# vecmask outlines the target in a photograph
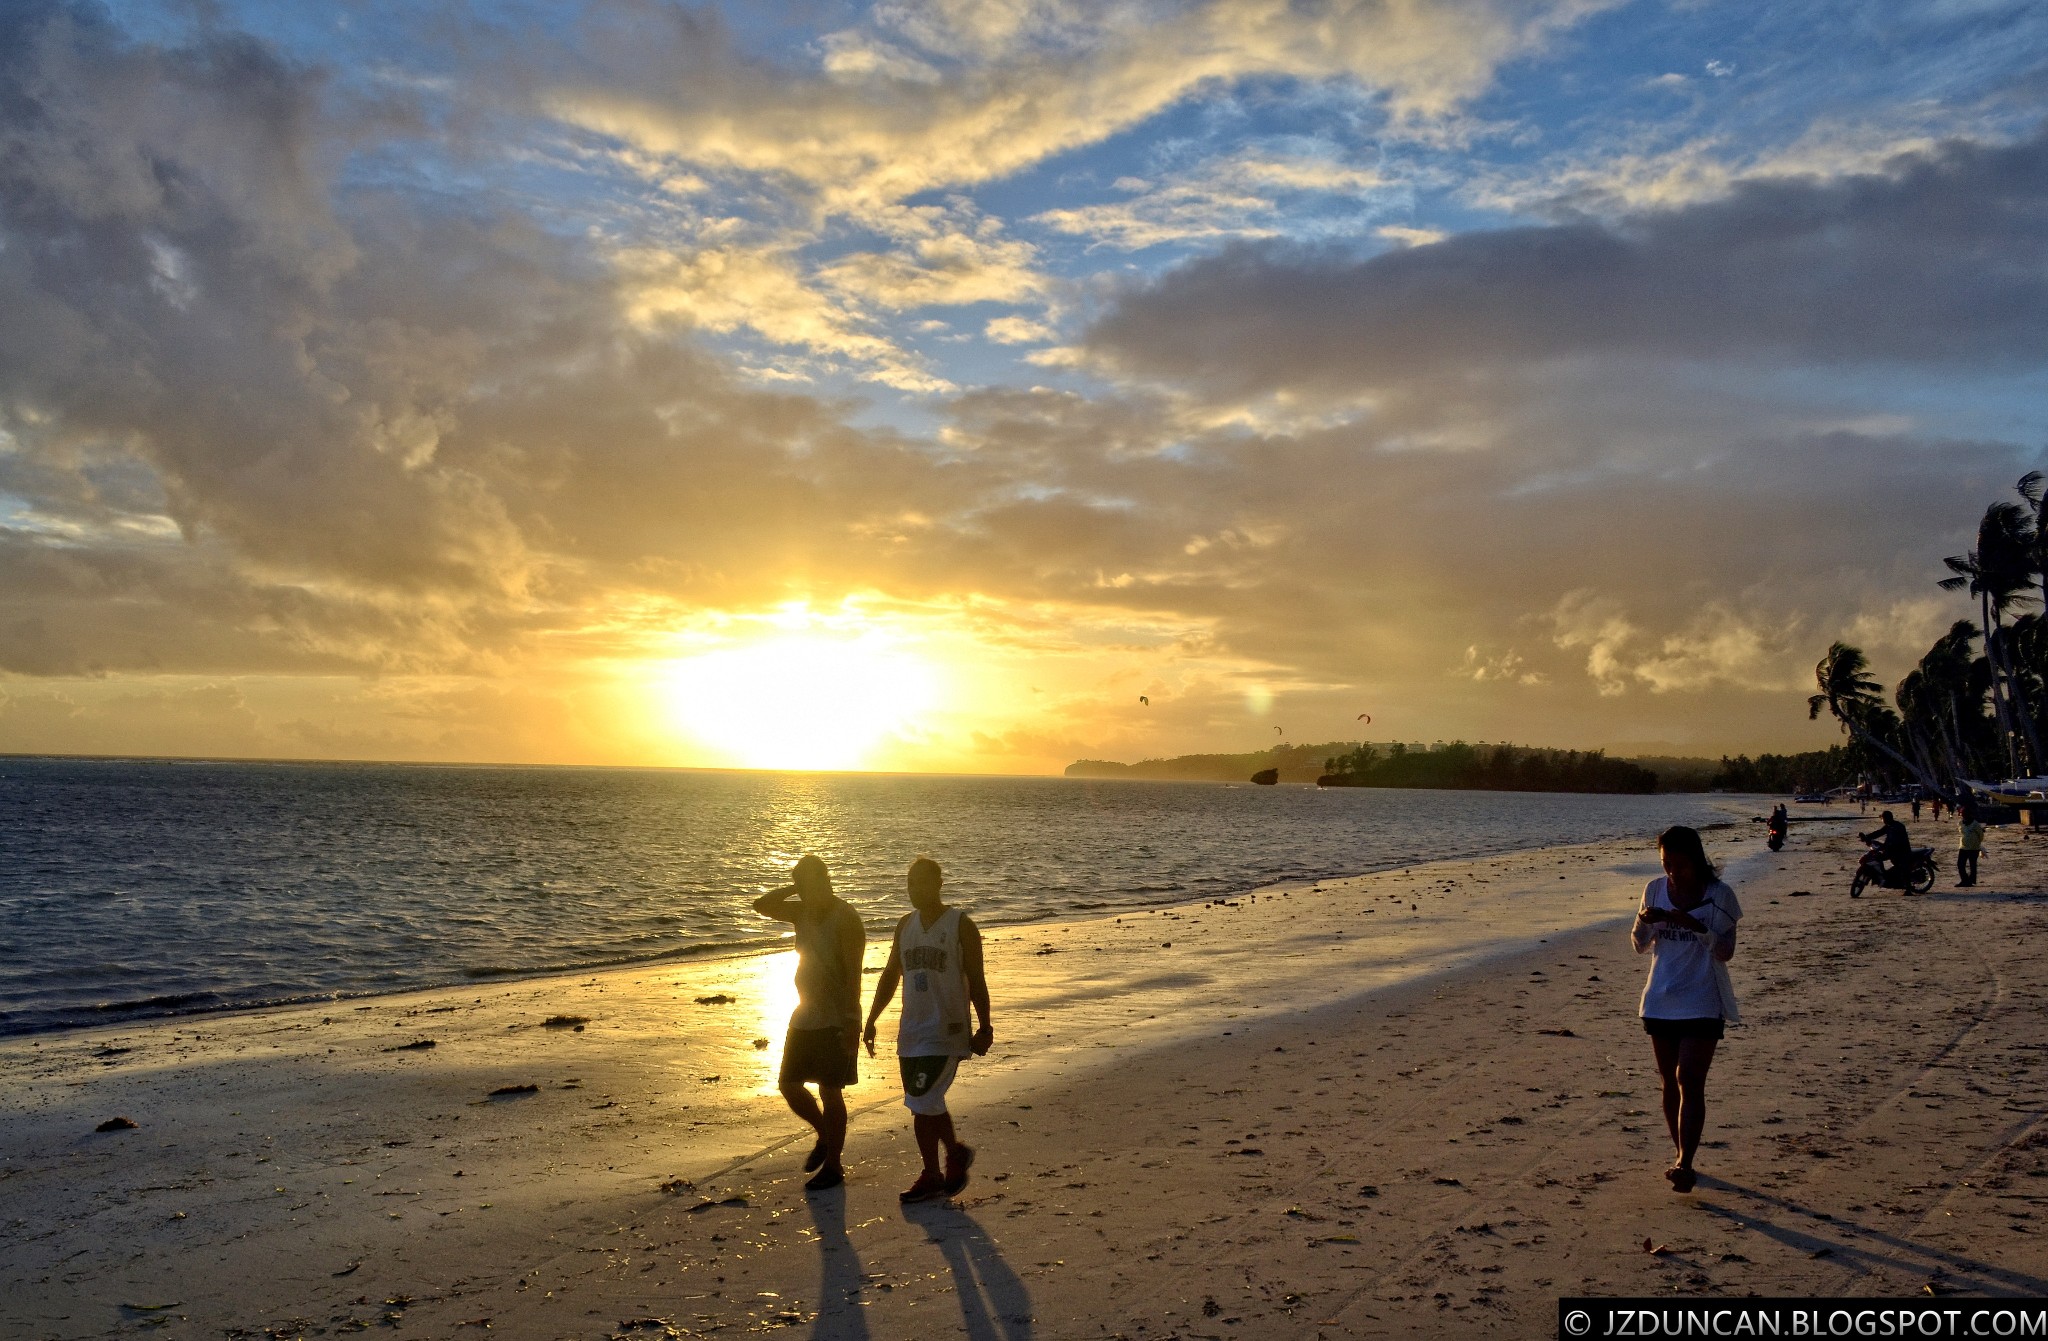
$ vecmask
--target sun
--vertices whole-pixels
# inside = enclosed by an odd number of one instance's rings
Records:
[[[885,740],[910,728],[939,701],[940,677],[927,661],[878,635],[839,636],[803,632],[777,635],[739,647],[705,653],[672,663],[660,685],[672,720],[680,731],[738,766],[767,769],[824,770],[861,768]]]

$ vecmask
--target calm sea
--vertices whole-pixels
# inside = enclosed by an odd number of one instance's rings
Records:
[[[806,851],[825,858],[841,892],[878,923],[901,912],[903,870],[924,852],[946,866],[948,893],[990,925],[1209,898],[1267,885],[1552,844],[1651,834],[1668,823],[1726,821],[1729,798],[1340,790],[1036,778],[781,774],[609,769],[80,761],[0,758],[0,1035],[114,1022],[149,1016],[384,992],[743,950],[776,939],[748,905]]]

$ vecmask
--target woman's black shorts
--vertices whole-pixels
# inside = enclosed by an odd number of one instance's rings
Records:
[[[1644,1030],[1654,1038],[1721,1040],[1724,1036],[1724,1020],[1720,1017],[1681,1019],[1670,1019],[1643,1017]]]

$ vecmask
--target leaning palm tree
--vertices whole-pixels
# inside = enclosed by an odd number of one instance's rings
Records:
[[[2042,757],[2037,734],[2023,702],[2015,702],[2016,686],[2003,635],[2005,611],[2032,600],[2034,534],[2027,511],[2017,503],[1997,502],[1988,507],[1980,523],[1976,550],[1943,560],[1953,575],[1938,584],[1945,590],[1966,590],[1980,599],[1986,636],[1986,654],[1993,668],[1992,700],[2012,777],[2023,773],[2020,744],[2024,736],[2029,762],[2037,766]]]
[[[2044,481],[2048,481],[2041,471],[2029,471],[2016,483],[2016,489],[2030,514],[2033,566],[2041,584],[2044,608],[2048,610],[2048,489],[2044,489]]]
[[[1942,696],[1940,689],[1923,669],[1916,668],[1900,679],[1894,693],[1903,740],[1924,773],[1938,777],[1944,774],[1952,778],[1958,773],[1951,750],[1944,767],[1937,767],[1932,750],[1935,744],[1941,742]]]
[[[1869,672],[1867,659],[1860,649],[1837,640],[1815,667],[1818,692],[1809,698],[1809,720],[1815,720],[1824,709],[1837,719],[1843,729],[1854,739],[1888,757],[1928,789],[1938,793],[1943,790],[1929,772],[1905,756],[1883,738],[1884,729],[1897,721],[1882,700],[1883,687]]]
[[[1895,696],[1907,721],[1919,723],[1942,748],[1947,772],[1956,777],[1977,773],[1979,765],[1973,761],[1981,742],[1991,733],[1984,709],[1990,675],[1989,662],[1975,654],[1973,645],[1979,630],[1969,620],[1959,620],[1924,654],[1910,679],[1919,677],[1909,696],[1907,680],[1902,680]],[[1908,710],[1909,697],[1917,711]]]

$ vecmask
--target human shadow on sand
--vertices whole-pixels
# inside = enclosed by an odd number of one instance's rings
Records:
[[[1718,1191],[1749,1199],[1801,1217],[1812,1229],[1806,1230],[1703,1200],[1698,1208],[1812,1256],[1827,1255],[1852,1270],[1864,1272],[1876,1267],[1946,1278],[1952,1287],[1977,1292],[2037,1297],[2048,1295],[2048,1279],[2023,1273],[1854,1222],[1821,1220],[1812,1209],[1766,1191],[1702,1174],[1698,1184],[1700,1192]]]
[[[817,1341],[867,1341],[870,1336],[861,1294],[866,1283],[862,1263],[848,1235],[846,1225],[846,1192],[844,1186],[808,1195],[805,1199],[816,1227],[821,1264],[819,1306],[811,1334]]]
[[[1986,888],[1936,890],[1917,898],[1927,902],[2036,903],[2048,901],[2048,894],[2041,891],[1990,887]]]
[[[972,1341],[1028,1341],[1034,1335],[1031,1298],[1021,1278],[1006,1264],[997,1245],[977,1221],[953,1204],[927,1204],[904,1207],[904,1219],[924,1230],[930,1242],[936,1244],[947,1261],[961,1310],[964,1334]]]

